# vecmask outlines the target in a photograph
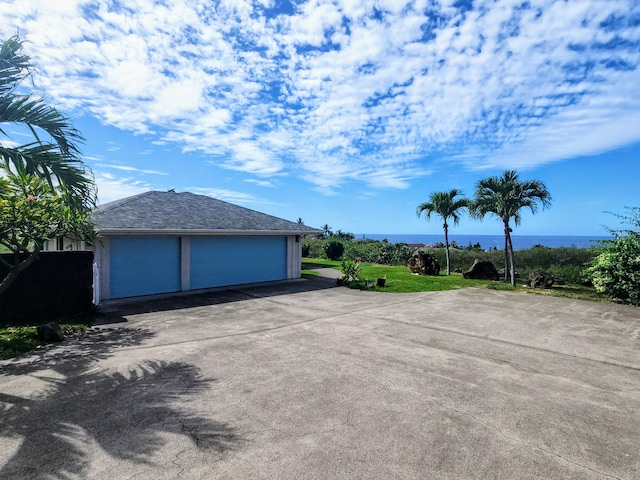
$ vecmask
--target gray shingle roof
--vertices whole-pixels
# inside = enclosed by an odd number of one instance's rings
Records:
[[[206,196],[186,192],[182,193],[151,191],[100,205],[93,211],[92,218],[99,233],[175,233],[226,234],[234,233],[263,234],[290,234],[299,235],[319,233],[319,230],[232,204]]]

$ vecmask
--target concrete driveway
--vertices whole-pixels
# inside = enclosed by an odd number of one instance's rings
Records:
[[[380,479],[640,479],[640,309],[541,296],[476,289],[420,294],[387,294],[335,288],[330,280],[321,279],[120,306],[103,319],[104,324],[86,334],[13,361],[0,361],[0,479],[322,479],[345,478]]]

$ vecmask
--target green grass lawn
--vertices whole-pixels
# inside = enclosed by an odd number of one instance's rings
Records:
[[[481,286],[485,287],[493,282],[488,281],[468,280],[463,278],[462,274],[453,274],[449,276],[444,275],[436,276],[427,276],[412,274],[407,267],[387,266],[368,264],[361,264],[360,269],[360,280],[349,284],[349,288],[365,289],[392,293],[413,292],[439,291]],[[385,278],[385,287],[379,287],[376,286],[378,278]],[[366,279],[373,283],[372,287],[367,287]],[[504,286],[513,289],[510,285]]]
[[[609,301],[606,296],[597,292],[593,288],[576,285],[561,285],[548,289],[527,287],[520,284],[513,288],[508,282],[498,281],[467,280],[463,278],[462,274],[453,273],[449,276],[444,275],[436,276],[424,276],[412,274],[406,266],[389,266],[364,263],[360,263],[360,280],[349,283],[348,288],[395,293],[437,291],[459,289],[468,287],[531,293],[588,300]],[[303,267],[310,271],[315,267],[341,269],[341,262],[323,259],[303,258]],[[376,287],[376,278],[386,278],[385,288]],[[367,287],[366,280],[371,282],[373,286]]]
[[[320,275],[317,271],[313,270],[303,269],[301,272],[302,277],[305,278],[309,278],[320,277]]]
[[[492,284],[511,291],[514,288],[509,285],[498,282],[471,280],[464,279],[461,274],[441,275],[437,277],[412,274],[407,267],[399,266],[389,266],[372,264],[361,262],[360,267],[360,280],[348,283],[350,288],[394,293],[450,290],[469,287],[486,287]],[[341,262],[319,259],[303,258],[303,265],[327,268],[341,269]],[[377,278],[385,278],[385,287],[376,286]],[[367,279],[374,285],[367,287]]]

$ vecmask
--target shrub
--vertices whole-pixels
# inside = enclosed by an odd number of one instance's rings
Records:
[[[573,247],[566,247],[552,248],[538,246],[527,249],[514,251],[517,273],[523,278],[527,278],[530,273],[536,270],[546,271],[570,284],[577,284],[582,283],[584,268],[595,256],[597,252],[593,249],[588,249]],[[504,269],[504,250],[495,250],[487,251],[463,249],[451,249],[451,271],[467,271],[476,259],[492,262],[498,270]],[[446,263],[445,252],[443,248],[427,249],[442,264]]]
[[[357,241],[347,242],[345,245],[345,249],[344,256],[351,259],[360,258],[362,262],[372,263],[376,263],[382,249],[384,245],[381,242],[373,240],[365,240],[363,241]]]
[[[309,258],[326,258],[326,255],[324,251],[324,246],[326,243],[326,241],[319,239],[308,239],[303,242],[302,248],[303,252],[303,256]]]
[[[402,264],[406,265],[413,252],[413,250],[403,243],[389,244],[383,244],[382,251],[377,263],[388,265],[397,265]]]
[[[588,270],[593,284],[597,291],[602,292],[613,298],[617,299],[623,303],[628,303],[640,307],[640,236],[628,236],[612,241],[594,260]]]
[[[328,259],[333,260],[337,260],[341,258],[344,252],[344,246],[341,242],[335,241],[330,241],[325,244],[324,249],[326,255]]]
[[[575,265],[568,265],[562,266],[554,265],[546,269],[552,276],[553,274],[554,279],[563,281],[568,284],[578,285],[584,282],[584,275],[585,269],[583,266]]]
[[[356,241],[346,242],[344,256],[351,259],[359,258],[363,262],[387,265],[405,265],[413,251],[405,244],[401,243],[393,244],[372,240],[365,240],[363,241]]]
[[[343,259],[341,263],[341,272],[345,278],[345,282],[347,283],[353,280],[359,280],[359,269],[360,263],[357,261]]]
[[[602,292],[624,303],[640,306],[640,207],[632,207],[629,215],[616,215],[624,223],[632,225],[632,228],[623,230],[610,230],[615,236],[615,240],[603,242],[601,252],[592,262],[587,271],[597,291]]]

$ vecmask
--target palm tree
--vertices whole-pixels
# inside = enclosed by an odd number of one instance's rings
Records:
[[[32,136],[31,140],[24,144],[17,144],[8,137],[6,127],[0,127],[0,169],[20,175],[33,175],[45,179],[51,187],[58,186],[62,188],[71,203],[85,207],[95,206],[95,190],[92,177],[82,162],[77,144],[83,142],[83,137],[72,125],[70,119],[58,112],[55,108],[44,103],[43,99],[32,94],[17,94],[16,90],[21,83],[30,76],[30,57],[22,54],[22,41],[15,35],[5,41],[0,48],[0,123],[15,128],[22,128]],[[4,136],[8,141],[1,141]]]
[[[459,223],[461,211],[468,206],[468,200],[464,198],[460,198],[456,199],[457,196],[462,195],[462,192],[456,189],[453,189],[448,192],[437,192],[430,194],[429,201],[419,205],[416,210],[418,217],[424,212],[428,221],[433,213],[438,214],[443,220],[443,228],[445,236],[446,262],[446,273],[450,276],[450,256],[448,234],[448,220],[452,219],[455,226]]]
[[[502,219],[505,237],[505,281],[511,278],[511,284],[515,286],[515,270],[513,248],[511,237],[510,219],[513,219],[515,226],[520,225],[522,219],[520,212],[522,208],[529,208],[534,215],[537,211],[539,203],[544,208],[551,206],[551,196],[544,183],[538,180],[521,181],[517,172],[512,170],[505,170],[501,176],[490,177],[477,182],[474,199],[470,204],[470,209],[472,216],[482,219],[488,212]]]

